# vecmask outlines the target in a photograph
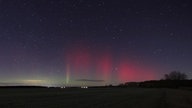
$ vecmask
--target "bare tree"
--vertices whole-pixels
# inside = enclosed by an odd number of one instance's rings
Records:
[[[187,79],[187,75],[184,73],[179,72],[181,71],[173,71],[168,74],[165,74],[164,76],[166,81],[167,80],[186,80]]]

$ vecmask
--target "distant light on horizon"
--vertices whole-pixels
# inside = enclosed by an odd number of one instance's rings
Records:
[[[32,80],[28,79],[26,80],[21,80],[21,82],[25,84],[25,83],[28,84],[41,84],[46,82],[43,80]]]

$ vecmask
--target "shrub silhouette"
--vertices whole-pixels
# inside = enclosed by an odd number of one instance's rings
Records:
[[[184,73],[179,72],[181,71],[173,71],[168,74],[165,74],[164,76],[166,81],[167,80],[186,80],[187,79],[187,75]]]

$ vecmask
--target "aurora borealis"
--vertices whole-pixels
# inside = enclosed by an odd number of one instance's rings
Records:
[[[140,81],[157,79],[161,79],[165,73],[176,70],[186,73],[191,80],[192,76],[192,57],[192,30],[191,32],[192,25],[192,4],[191,0],[108,0],[0,0],[0,85],[35,85],[58,86],[104,85],[117,84],[129,81]]]
[[[80,44],[77,45],[72,47],[67,50],[66,58],[65,58],[67,66],[66,69],[66,82],[69,83],[69,77],[72,77],[78,79],[83,79],[92,80],[90,79],[99,80],[103,80],[104,84],[110,84],[115,78],[115,80],[123,82],[128,81],[139,81],[157,79],[157,77],[154,72],[155,72],[155,69],[153,69],[152,63],[149,67],[148,65],[143,63],[143,64],[136,59],[132,59],[129,55],[130,54],[122,54],[118,56],[112,54],[116,53],[111,51],[107,48],[100,48],[97,50],[91,50],[85,46]],[[119,51],[118,54],[120,54]],[[147,63],[147,62],[148,61],[144,62]]]

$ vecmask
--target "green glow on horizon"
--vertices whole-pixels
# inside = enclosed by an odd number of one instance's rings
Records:
[[[68,63],[66,70],[66,84],[68,84],[70,79],[70,65]]]

